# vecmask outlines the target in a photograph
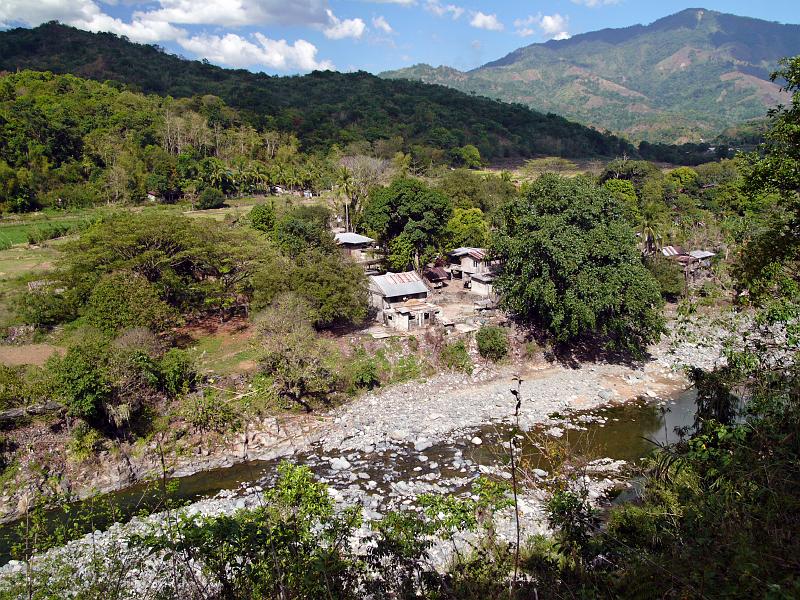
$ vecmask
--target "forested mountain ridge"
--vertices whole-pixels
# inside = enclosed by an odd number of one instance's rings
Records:
[[[485,159],[543,154],[569,156],[613,156],[637,151],[627,142],[556,116],[462,93],[445,87],[400,80],[391,81],[365,73],[314,72],[304,76],[281,77],[241,70],[224,69],[201,61],[191,61],[163,52],[160,48],[134,43],[110,33],[90,33],[53,22],[31,29],[18,28],[0,33],[0,72],[27,69],[75,75],[102,81],[122,82],[134,91],[179,97],[213,94],[238,110],[257,129],[273,129],[297,134],[305,149],[325,149],[336,143],[341,146],[363,140],[371,141],[402,137],[407,150],[413,144],[448,151],[472,143]]]
[[[574,36],[569,39],[529,45],[469,72],[461,72],[451,68],[421,65],[382,74],[386,78],[403,78],[447,85],[457,89],[529,106],[537,110],[554,112],[596,127],[624,134],[632,139],[666,143],[698,142],[701,138],[712,139],[728,127],[759,117],[783,99],[778,84],[768,81],[780,58],[800,53],[800,25],[787,25],[700,9],[688,9],[649,24],[619,29],[608,29]]]

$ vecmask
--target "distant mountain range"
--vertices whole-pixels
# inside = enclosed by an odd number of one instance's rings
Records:
[[[402,137],[401,145],[425,157],[435,150],[446,159],[452,149],[469,144],[477,146],[484,158],[492,159],[549,155],[576,157],[636,155],[637,151],[629,142],[560,117],[456,91],[447,87],[402,80],[391,81],[364,72],[352,73],[316,72],[303,76],[279,77],[243,70],[224,69],[202,61],[192,61],[164,52],[157,47],[134,43],[110,33],[92,33],[52,22],[32,29],[20,28],[0,32],[0,74],[25,69],[75,75],[96,80],[120,82],[132,90],[176,97],[215,95],[240,110],[240,114],[257,127],[294,132],[307,150],[324,150],[336,144],[343,148],[352,142],[384,140]]]
[[[444,66],[436,68],[424,64],[381,74],[384,78],[401,78],[445,85],[456,89],[563,115],[586,124],[624,134],[631,139],[671,143],[695,142],[716,137],[727,128],[765,115],[767,109],[786,99],[779,91],[779,85],[768,80],[780,58],[800,54],[800,25],[787,25],[700,9],[688,9],[645,26],[639,25],[621,29],[608,29],[574,36],[569,39],[529,45],[467,73]]]

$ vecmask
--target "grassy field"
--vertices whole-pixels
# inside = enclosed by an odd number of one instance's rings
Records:
[[[15,313],[15,304],[18,297],[27,287],[27,282],[35,280],[53,268],[54,262],[58,255],[57,242],[50,242],[45,245],[30,248],[26,245],[18,245],[6,250],[0,251],[0,327],[4,328],[18,323],[18,319]]]

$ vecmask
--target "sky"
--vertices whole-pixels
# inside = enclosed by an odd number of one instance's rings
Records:
[[[374,73],[424,63],[467,70],[499,58],[521,46],[605,28],[645,24],[687,8],[702,8],[786,23],[800,23],[798,0],[696,0],[692,1],[654,0],[387,0],[0,0],[0,28],[35,26],[53,19],[91,31],[111,31],[140,43],[157,44],[169,52],[193,59],[206,59],[217,65],[278,74],[304,73],[315,69],[364,70]]]

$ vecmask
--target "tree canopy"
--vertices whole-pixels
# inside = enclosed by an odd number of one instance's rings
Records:
[[[452,213],[452,207],[449,199],[440,192],[430,188],[422,182],[414,179],[403,178],[395,180],[389,187],[375,189],[370,195],[363,214],[363,228],[389,250],[387,261],[394,270],[400,270],[423,264],[436,257],[448,221]]]
[[[509,202],[501,210],[502,222],[492,244],[494,254],[504,262],[496,284],[505,307],[521,320],[541,327],[559,342],[572,342],[582,337],[595,334],[604,337],[614,346],[625,350],[638,351],[659,337],[664,324],[658,310],[661,302],[658,285],[642,263],[633,230],[623,219],[623,206],[605,189],[584,178],[568,179],[546,173],[536,181],[522,198]]]

